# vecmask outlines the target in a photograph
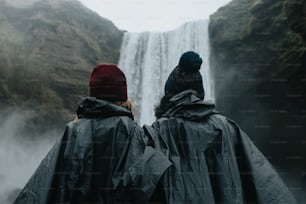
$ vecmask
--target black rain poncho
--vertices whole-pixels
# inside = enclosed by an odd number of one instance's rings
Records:
[[[77,112],[80,119],[73,121],[68,124],[60,142],[54,146],[41,163],[36,171],[14,202],[18,204],[73,203],[110,203],[145,202],[149,199],[155,188],[162,174],[171,164],[162,154],[147,146],[143,131],[132,119],[133,117],[130,111],[106,101],[88,97],[83,100],[80,105]]]
[[[161,150],[169,159],[174,164],[166,172],[161,181],[157,192],[154,193],[154,201],[160,201],[163,203],[177,204],[182,203],[197,203],[206,204],[219,203],[233,203],[292,204],[296,203],[295,199],[269,162],[257,148],[246,134],[238,126],[235,122],[214,111],[214,105],[205,103],[196,96],[194,91],[187,90],[171,98],[168,104],[168,110],[151,127],[147,126],[145,128],[150,135],[154,138],[155,147]]]

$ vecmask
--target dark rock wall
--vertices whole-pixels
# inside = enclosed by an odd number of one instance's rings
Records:
[[[306,86],[305,19],[305,1],[293,0],[233,0],[232,2],[221,8],[211,16],[209,29],[211,48],[211,56],[210,61],[213,74],[215,78],[216,96],[217,107],[221,112],[237,121],[240,125],[251,137],[262,151],[279,170],[284,178],[292,188],[295,194],[302,199],[306,199],[301,193],[306,187]]]

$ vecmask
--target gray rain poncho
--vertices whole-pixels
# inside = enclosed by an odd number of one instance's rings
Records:
[[[147,146],[143,131],[132,119],[133,117],[130,111],[106,101],[88,97],[83,100],[79,106],[77,112],[80,119],[73,121],[68,124],[60,142],[55,145],[41,163],[36,171],[19,195],[15,201],[15,204],[34,204],[57,203],[122,203],[133,202],[142,203],[147,201],[153,192],[161,176],[164,172],[171,164],[162,154]]]
[[[146,126],[145,129],[149,135],[153,138],[156,148],[161,150],[169,159],[174,164],[166,172],[161,181],[158,188],[154,194],[154,202],[177,204],[182,203],[199,203],[203,204],[222,203],[235,203],[292,204],[296,203],[295,199],[289,190],[269,162],[257,148],[246,134],[238,126],[235,122],[214,111],[214,105],[205,103],[196,96],[194,91],[187,90],[169,99],[167,111],[163,113],[162,117],[153,123],[152,127]]]

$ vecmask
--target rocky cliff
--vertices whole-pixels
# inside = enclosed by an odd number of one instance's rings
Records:
[[[87,94],[87,83],[89,74],[93,66],[98,63],[105,62],[110,62],[117,63],[123,32],[117,29],[112,22],[99,16],[85,7],[76,0],[0,0],[0,104],[2,108],[8,106],[34,110],[36,117],[33,117],[33,126],[36,126],[38,121],[45,121],[51,126],[56,126],[63,123],[67,118],[64,116],[70,114],[75,107],[80,97]]]
[[[306,128],[305,124],[306,118],[306,86],[305,17],[305,1],[299,0],[233,0],[232,2],[221,8],[211,16],[209,31],[211,47],[211,56],[210,61],[215,81],[217,107],[221,112],[237,121],[241,126],[253,139],[264,153],[280,171],[284,172],[283,176],[292,187],[295,194],[301,199],[306,199],[300,193],[305,186],[306,179],[304,170],[306,162],[305,139]]]

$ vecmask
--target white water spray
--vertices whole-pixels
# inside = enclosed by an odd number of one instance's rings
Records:
[[[29,179],[43,158],[55,142],[58,131],[49,132],[38,137],[31,137],[32,133],[30,132],[24,132],[22,129],[32,117],[30,110],[24,111],[19,110],[15,111],[8,109],[11,111],[4,110],[0,110],[0,113],[4,113],[3,116],[4,116],[0,122],[0,204],[11,204],[21,190]]]
[[[136,118],[140,124],[151,124],[154,120],[154,106],[157,104],[164,93],[164,85],[167,78],[170,73],[178,63],[180,55],[187,51],[194,51],[200,54],[203,60],[203,63],[201,69],[205,91],[205,99],[206,101],[214,99],[213,83],[210,76],[209,67],[209,55],[208,20],[201,20],[187,23],[175,30],[167,32],[154,32],[132,33],[125,33],[121,49],[121,53],[119,62],[119,66],[122,68],[126,75],[128,83],[129,98],[134,102],[137,111]]]

